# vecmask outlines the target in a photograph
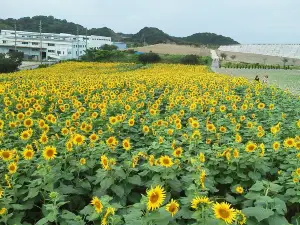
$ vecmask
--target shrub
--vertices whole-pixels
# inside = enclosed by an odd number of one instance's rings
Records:
[[[102,50],[113,51],[118,49],[118,47],[114,45],[111,45],[105,44],[101,46],[101,48]]]
[[[191,65],[195,65],[199,64],[199,60],[197,56],[195,55],[187,55],[183,57],[180,61],[182,64]]]
[[[154,53],[150,52],[152,53],[147,53],[139,55],[138,58],[139,62],[140,62],[144,64],[151,63],[156,63],[160,61],[161,61],[161,57],[158,54]]]
[[[19,66],[21,65],[24,57],[24,53],[22,52],[18,52],[18,51],[16,52],[10,52],[6,54],[0,54],[0,73],[8,73],[17,71]]]

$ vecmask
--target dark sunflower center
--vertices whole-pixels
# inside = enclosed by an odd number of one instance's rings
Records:
[[[175,212],[176,210],[176,206],[173,204],[172,203],[169,207],[169,211],[171,212]]]
[[[228,210],[223,209],[219,209],[219,213],[221,217],[225,219],[229,217],[229,213]]]
[[[52,157],[54,153],[53,150],[48,150],[46,154],[47,154],[48,157]]]
[[[163,163],[165,164],[169,164],[169,159],[165,158],[164,160],[163,158]]]
[[[156,203],[158,200],[159,196],[158,195],[154,193],[154,195],[153,193],[150,197],[150,201],[153,203]]]
[[[10,156],[11,155],[7,152],[3,152],[2,155],[3,158],[9,158]]]

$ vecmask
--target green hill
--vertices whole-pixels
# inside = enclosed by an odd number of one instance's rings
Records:
[[[209,45],[220,45],[239,44],[236,41],[228,37],[223,36],[212,33],[197,33],[187,37],[173,37],[165,33],[157,28],[151,27],[146,27],[142,29],[136,34],[131,34],[117,33],[109,28],[105,27],[101,28],[94,28],[86,30],[86,28],[81,25],[70,22],[66,20],[57,19],[52,16],[36,16],[32,17],[25,17],[18,19],[14,19],[10,18],[6,19],[0,19],[0,30],[4,29],[13,30],[15,22],[17,23],[17,30],[20,30],[36,32],[39,31],[39,24],[42,20],[42,32],[51,33],[62,33],[77,34],[77,29],[79,34],[86,35],[86,31],[88,35],[94,35],[112,37],[112,41],[122,41],[134,43],[141,44],[145,42],[148,44],[169,43],[184,44]]]
[[[225,45],[236,44],[240,44],[231,38],[220,35],[219,35],[212,33],[197,33],[190,36],[182,38],[185,41],[193,43],[199,43],[207,45]]]

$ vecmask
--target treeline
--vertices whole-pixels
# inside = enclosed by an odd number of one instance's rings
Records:
[[[137,52],[132,49],[129,49],[125,51],[120,51],[116,50],[113,46],[103,45],[100,50],[94,49],[88,49],[85,54],[80,59],[81,61],[98,62],[114,62],[137,63],[141,63],[145,64],[150,63],[164,63],[177,64],[200,65],[207,65],[207,66],[211,65],[212,60],[211,57],[206,56],[186,55],[176,55],[162,54],[158,54],[151,52],[142,54]]]
[[[62,33],[77,34],[77,29],[80,35],[84,35],[86,34],[91,35],[104,36],[111,37],[113,41],[121,41],[135,45],[144,44],[173,43],[177,44],[192,45],[199,45],[216,46],[223,45],[238,44],[239,43],[230,38],[212,33],[198,33],[185,37],[174,37],[167,34],[157,28],[151,27],[146,27],[142,29],[136,34],[129,34],[117,33],[111,29],[107,27],[87,29],[81,25],[70,22],[66,20],[57,19],[52,16],[36,16],[32,17],[25,17],[18,19],[8,18],[10,19],[0,19],[0,30],[4,29],[13,30],[16,22],[17,26],[17,30],[22,30],[27,31],[38,32],[40,20],[42,23],[43,32],[52,33]]]
[[[283,69],[287,70],[292,69],[292,67],[288,65],[289,66],[282,66],[278,64],[274,65],[268,65],[257,63],[246,63],[240,62],[242,63],[231,62],[227,62],[222,64],[222,67],[226,68],[243,69]]]

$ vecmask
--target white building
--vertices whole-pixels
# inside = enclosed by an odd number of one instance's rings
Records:
[[[24,52],[25,58],[39,60],[41,54],[43,59],[56,59],[61,60],[72,59],[77,58],[85,54],[85,50],[89,48],[94,48],[99,49],[102,45],[107,44],[112,45],[111,37],[93,36],[75,35],[60,33],[61,34],[49,33],[42,33],[42,34],[34,32],[18,31],[17,32],[10,30],[2,30],[0,34],[0,53],[6,53],[10,51],[14,51],[16,45],[16,50]]]

